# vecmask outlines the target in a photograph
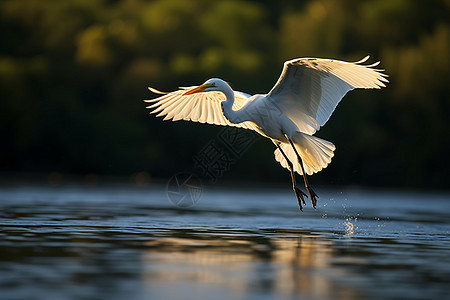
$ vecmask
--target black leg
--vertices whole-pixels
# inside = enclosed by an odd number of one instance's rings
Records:
[[[306,205],[304,198],[304,196],[308,197],[307,196],[303,191],[298,188],[296,182],[295,175],[292,163],[279,145],[279,143],[274,142],[277,147],[280,151],[286,160],[287,161],[291,176],[292,183],[293,189],[298,201],[299,208],[302,212],[302,202],[304,206],[305,205]]]
[[[304,170],[303,163],[303,162],[293,143],[291,139],[289,139],[289,141],[295,152],[297,156],[299,163],[301,167],[303,177],[306,189],[307,189],[309,196],[312,202],[312,205],[315,209],[317,202],[317,198],[319,198],[319,197],[310,186],[307,179],[307,176]]]

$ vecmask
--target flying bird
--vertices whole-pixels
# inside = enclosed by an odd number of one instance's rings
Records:
[[[375,69],[379,62],[368,65],[363,64],[368,60],[368,56],[355,63],[329,59],[309,58],[300,58],[286,61],[279,79],[271,90],[266,94],[251,95],[233,90],[228,83],[221,79],[213,78],[196,87],[182,87],[173,92],[165,93],[149,87],[152,92],[163,96],[145,101],[151,103],[147,108],[152,109],[151,113],[157,113],[158,117],[174,121],[182,120],[226,126],[233,126],[254,131],[271,140],[275,146],[275,159],[285,168],[289,169],[294,192],[298,201],[299,209],[302,210],[302,204],[306,205],[304,197],[309,197],[315,209],[318,196],[310,186],[307,176],[318,172],[327,167],[334,155],[335,145],[314,135],[329,119],[337,105],[346,93],[356,88],[371,89],[378,89],[385,86],[387,75],[380,69]],[[307,194],[300,189],[296,181],[295,172],[302,176]]]

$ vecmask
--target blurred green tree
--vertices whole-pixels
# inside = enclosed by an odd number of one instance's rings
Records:
[[[357,60],[368,54],[378,61],[390,76],[389,87],[378,92],[351,92],[339,106],[336,113],[318,135],[334,141],[338,147],[336,158],[328,168],[315,177],[320,182],[342,184],[361,184],[447,188],[450,145],[448,133],[450,49],[450,3],[445,0],[421,1],[393,0],[305,0],[261,1],[239,0],[208,1],[168,0],[65,0],[2,0],[0,4],[0,95],[2,102],[0,113],[0,168],[1,172],[61,172],[81,174],[129,175],[145,169],[154,177],[167,177],[180,170],[192,168],[192,157],[221,129],[194,124],[166,123],[148,115],[141,100],[153,96],[144,88],[149,85],[170,91],[178,86],[198,84],[211,77],[220,77],[230,82],[234,88],[252,93],[266,93],[275,82],[286,59],[310,56]],[[241,178],[253,177],[257,180],[285,180],[285,171],[279,168],[268,151],[272,145],[259,141],[229,175]]]

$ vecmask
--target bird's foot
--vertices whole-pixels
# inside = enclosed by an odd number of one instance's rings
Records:
[[[303,196],[308,197],[302,190],[295,186],[293,188],[298,201],[299,208],[302,212],[302,202],[304,206],[306,203]]]
[[[313,208],[316,208],[317,202],[317,200],[319,197],[314,191],[311,187],[307,187],[307,190],[312,203]]]

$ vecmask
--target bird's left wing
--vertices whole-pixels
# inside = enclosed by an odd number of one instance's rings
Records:
[[[178,90],[170,93],[165,93],[149,87],[149,90],[156,94],[163,94],[160,97],[143,101],[153,103],[146,108],[153,109],[150,113],[158,113],[157,117],[165,116],[163,120],[170,120],[175,121],[182,120],[226,126],[232,126],[254,130],[255,128],[253,124],[249,122],[245,122],[237,124],[232,123],[227,120],[223,114],[221,106],[221,102],[226,100],[224,93],[214,91],[210,92],[204,92],[187,95],[183,95],[187,90],[194,87],[182,87]],[[234,91],[235,101],[233,107],[234,111],[240,109],[250,96],[245,93]]]
[[[328,59],[308,58],[295,59],[290,61],[285,62],[282,73],[276,84],[268,94],[266,98],[270,101],[292,120],[302,132],[312,134],[319,130],[328,120],[339,102],[347,92],[356,88],[377,89],[384,87],[387,80],[386,75],[382,73],[383,70],[373,69],[379,62],[369,65],[362,65],[369,58],[368,56],[363,59],[354,63]]]

